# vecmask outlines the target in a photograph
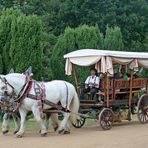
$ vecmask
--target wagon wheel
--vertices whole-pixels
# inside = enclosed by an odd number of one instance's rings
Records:
[[[76,120],[76,123],[72,123],[72,125],[76,128],[80,128],[85,124],[86,118],[81,116],[80,115],[79,119]]]
[[[145,94],[141,96],[138,102],[138,107],[137,105],[138,109],[138,114],[137,112],[138,120],[141,121],[139,122],[143,124],[148,123],[148,95]]]
[[[102,128],[102,129],[106,130],[110,130],[112,128],[113,120],[113,111],[112,110],[108,108],[105,108],[100,112],[99,117],[99,122]]]

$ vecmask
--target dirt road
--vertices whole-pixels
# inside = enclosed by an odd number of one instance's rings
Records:
[[[7,136],[1,135],[0,136],[0,148],[148,148],[148,125],[141,125],[137,120],[130,122],[123,122],[119,124],[114,125],[112,129],[109,131],[104,131],[98,126],[97,122],[92,125],[88,125],[80,129],[75,129],[73,128],[70,135],[59,135],[51,130],[49,130],[49,133],[47,137],[40,137],[40,136],[37,131],[26,131],[25,137],[20,139],[15,138],[15,137],[12,133],[5,135]]]

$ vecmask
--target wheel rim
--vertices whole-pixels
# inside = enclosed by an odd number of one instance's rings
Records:
[[[109,109],[105,109],[107,110],[102,111],[102,113],[100,113],[100,123],[101,127],[105,130],[107,130],[111,129],[113,122],[113,114],[111,110]]]
[[[80,117],[80,119],[77,119],[76,123],[71,124],[76,128],[81,128],[84,124],[86,119],[84,117]]]
[[[145,100],[144,101],[145,97],[148,97],[148,95],[144,95],[140,97],[142,98],[139,99],[138,106],[138,115],[137,113],[138,117],[138,118],[141,124],[142,123],[143,124],[148,123],[148,106]]]
[[[142,107],[141,105],[139,109],[138,110],[138,118],[140,122],[144,124],[148,122],[148,110],[147,106],[142,105]]]

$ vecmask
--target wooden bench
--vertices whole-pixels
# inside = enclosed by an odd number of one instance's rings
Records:
[[[114,92],[113,90],[114,94],[114,100],[115,100],[117,95],[120,94],[125,94],[129,95],[130,93],[130,84],[130,80],[126,79],[117,79],[115,80],[114,81]],[[132,85],[132,91],[131,93],[133,94],[135,93],[146,92],[147,84],[147,79],[143,78],[135,78],[134,80],[133,78]],[[117,92],[116,90],[119,89],[121,90]]]
[[[130,91],[130,79],[109,79],[109,87],[108,85],[109,93],[109,101],[111,102],[115,102],[117,98],[117,96],[124,94],[128,97],[129,97]],[[146,92],[147,84],[147,79],[143,78],[135,78],[134,80],[133,78],[132,85],[132,94],[136,93],[145,92]],[[108,101],[106,100],[107,90],[107,84],[105,79],[101,80],[100,83],[99,92],[96,93],[96,95],[103,95],[104,97],[104,102]],[[90,96],[90,93],[88,93],[88,96]],[[99,100],[95,100],[93,101],[97,101]],[[98,98],[97,96],[96,98]],[[88,100],[90,100],[89,98]]]

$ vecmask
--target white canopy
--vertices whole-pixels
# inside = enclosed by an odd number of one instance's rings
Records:
[[[135,70],[139,67],[137,66],[142,66],[146,68],[148,68],[148,53],[142,52],[132,52],[114,51],[101,50],[93,49],[83,49],[75,51],[74,51],[63,56],[66,58],[66,63],[65,67],[66,75],[71,75],[72,69],[72,64],[78,65],[81,66],[89,66],[95,64],[97,70],[104,73],[109,72],[107,73],[113,74],[113,64],[119,64],[124,65],[129,64],[131,69]]]

